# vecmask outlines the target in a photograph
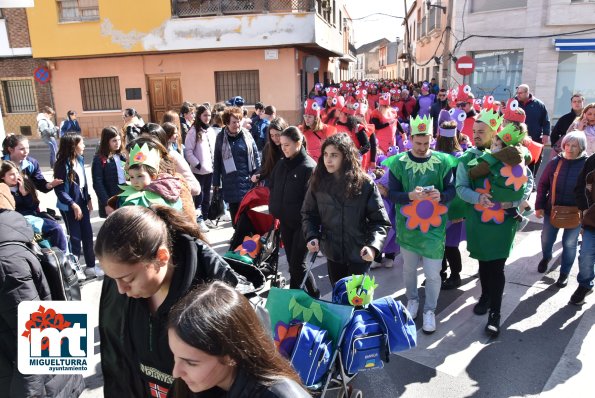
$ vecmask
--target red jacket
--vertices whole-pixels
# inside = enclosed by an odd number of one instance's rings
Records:
[[[323,124],[321,130],[314,132],[313,130],[309,129],[304,130],[303,124],[297,127],[303,132],[307,144],[306,146],[308,155],[312,158],[317,162],[321,154],[322,143],[323,143],[325,139],[337,132],[335,127]]]

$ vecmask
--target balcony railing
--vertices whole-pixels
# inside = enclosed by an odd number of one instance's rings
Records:
[[[314,12],[316,9],[316,0],[172,0],[173,15],[180,17],[195,17],[225,15],[250,14],[257,14],[281,12]]]

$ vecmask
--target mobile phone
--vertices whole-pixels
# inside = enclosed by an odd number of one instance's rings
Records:
[[[422,187],[422,191],[425,192],[429,192],[434,190],[434,186],[432,185],[428,186],[426,186]]]

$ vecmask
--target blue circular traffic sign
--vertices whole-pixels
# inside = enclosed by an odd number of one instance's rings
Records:
[[[49,70],[45,67],[41,66],[34,70],[34,79],[40,83],[43,84],[49,82],[50,78],[50,74]]]

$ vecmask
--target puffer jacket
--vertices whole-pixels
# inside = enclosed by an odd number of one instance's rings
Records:
[[[93,189],[97,195],[99,207],[99,215],[104,218],[107,216],[105,212],[105,206],[107,205],[109,198],[120,193],[118,171],[116,160],[112,155],[108,158],[100,154],[96,154],[93,160],[91,169],[92,171]],[[124,155],[120,154],[120,159],[123,161],[127,161]]]
[[[293,159],[283,158],[278,161],[269,179],[269,187],[270,191],[269,208],[270,212],[284,224],[297,228],[301,225],[301,216],[300,211],[303,204],[305,195],[308,189],[309,180],[317,163],[307,154],[303,146],[301,150]]]
[[[170,309],[196,285],[211,280],[220,280],[234,286],[238,283],[238,277],[219,255],[204,242],[185,234],[177,234],[172,246],[174,270],[169,290],[167,296],[155,314],[150,313],[146,299],[135,299],[119,293],[116,282],[109,277],[105,277],[102,288],[99,313],[99,329],[101,340],[102,369],[104,380],[104,397],[142,398],[151,396],[151,383],[163,389],[170,389],[173,379],[174,358],[169,348],[167,332],[167,317]]]
[[[585,229],[595,230],[595,154],[588,158],[580,174],[575,188],[576,202],[579,209],[583,211],[582,227]],[[590,189],[586,188],[590,185]]]
[[[229,142],[233,159],[235,164],[236,171],[229,173],[225,171],[224,163],[222,153],[223,139],[223,135],[227,133],[227,128],[223,128],[217,136],[215,145],[214,158],[213,187],[222,185],[223,199],[229,203],[239,203],[245,195],[252,187],[252,183],[250,178],[260,167],[260,158],[256,144],[252,138],[249,131],[242,129],[237,136],[233,137],[228,135]],[[251,169],[248,157],[248,149],[247,145],[252,145],[253,163],[253,168]]]
[[[544,210],[545,215],[550,215],[552,206],[551,202],[553,189],[556,189],[556,201],[555,205],[570,206],[577,206],[575,191],[574,190],[578,181],[580,172],[585,164],[586,156],[579,157],[578,159],[570,160],[564,158],[561,153],[559,154],[547,164],[541,177],[538,185],[535,206],[535,210]],[[553,187],[554,174],[559,162],[562,162],[556,183],[556,187]]]
[[[382,249],[391,223],[387,215],[382,199],[376,186],[371,180],[366,180],[363,185],[360,194],[350,199],[324,191],[313,192],[309,187],[301,212],[303,221],[302,227],[307,243],[313,239],[319,239],[321,251],[330,260],[341,263],[358,264],[366,263],[359,254],[363,246],[373,247],[379,253]]]
[[[17,368],[17,341],[18,337],[17,308],[22,301],[45,300],[51,300],[51,293],[38,259],[29,250],[17,245],[8,245],[0,247],[0,383],[0,398],[48,397],[65,398],[79,397],[85,386],[81,375],[22,375]],[[33,231],[23,216],[14,211],[0,210],[0,244],[10,242],[30,243],[33,239]]]

